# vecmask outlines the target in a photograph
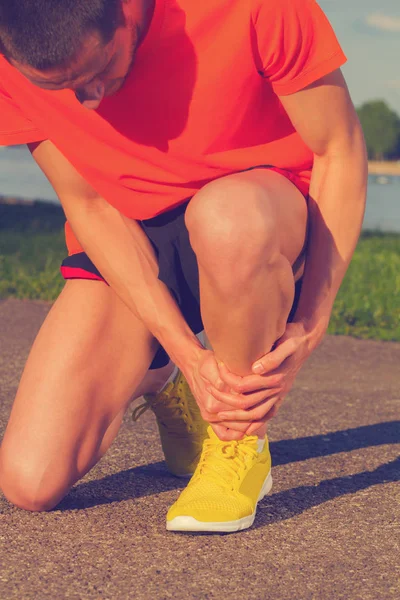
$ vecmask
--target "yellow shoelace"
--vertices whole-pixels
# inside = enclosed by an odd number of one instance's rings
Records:
[[[149,409],[153,410],[159,421],[168,429],[170,433],[180,434],[184,431],[191,431],[192,427],[192,420],[185,408],[184,402],[179,398],[174,396],[166,397],[161,399],[156,396],[147,396],[144,402],[136,407],[132,413],[132,418],[135,423]]]
[[[217,441],[210,439],[204,442],[203,452],[200,461],[197,472],[198,475],[203,475],[220,485],[224,483],[232,487],[232,480],[240,480],[240,473],[246,469],[247,459],[250,457],[254,459],[258,457],[258,452],[253,443],[257,443],[258,438],[254,436],[248,436],[243,440],[227,442]]]

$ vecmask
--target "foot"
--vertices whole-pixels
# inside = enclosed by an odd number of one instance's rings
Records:
[[[200,411],[183,374],[179,371],[174,381],[170,383],[159,393],[153,395],[149,394],[144,396],[145,402],[134,410],[132,417],[135,422],[146,410],[151,409],[155,414],[167,467],[172,474],[179,477],[191,477],[196,469],[201,453],[204,441],[207,436],[207,423],[202,419]]]
[[[259,439],[255,436],[247,436],[241,441],[222,442],[209,427],[208,432],[210,438],[205,441],[199,463],[191,480],[176,502],[170,509],[167,516],[167,529],[171,531],[216,532],[232,532],[246,529],[253,524],[258,503],[272,488],[271,461],[267,437],[262,451],[258,451]]]

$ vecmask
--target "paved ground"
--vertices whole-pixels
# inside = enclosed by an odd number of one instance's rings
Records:
[[[147,414],[136,426],[128,418],[115,444],[103,462],[69,494],[59,509],[48,514],[31,514],[12,508],[0,495],[0,599],[155,599],[174,598],[180,600],[286,599],[291,600],[320,599],[381,600],[400,597],[399,540],[400,486],[396,485],[400,477],[399,452],[400,344],[365,342],[340,337],[327,339],[301,374],[294,391],[271,428],[275,486],[271,495],[261,503],[253,530],[226,536],[168,534],[163,527],[166,509],[177,496],[181,483],[165,472],[153,418]],[[4,428],[28,348],[48,308],[42,303],[7,301],[0,304],[0,429]]]

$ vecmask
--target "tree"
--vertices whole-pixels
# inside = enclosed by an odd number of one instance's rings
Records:
[[[369,158],[376,160],[383,160],[394,155],[399,148],[400,132],[400,118],[395,112],[391,110],[383,100],[378,100],[365,103],[357,110],[365,136],[368,153]]]

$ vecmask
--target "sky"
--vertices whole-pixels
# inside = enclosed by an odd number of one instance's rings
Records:
[[[378,99],[384,99],[400,116],[400,0],[318,0],[319,4],[328,17],[348,59],[348,63],[342,68],[351,93],[353,101],[357,107],[367,100]]]

